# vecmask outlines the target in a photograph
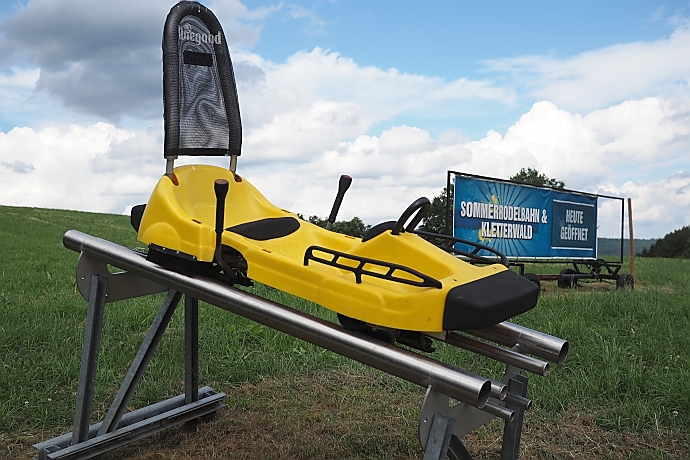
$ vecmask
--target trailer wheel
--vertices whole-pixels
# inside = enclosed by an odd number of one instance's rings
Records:
[[[634,289],[634,279],[632,275],[630,274],[620,274],[617,279],[616,283],[616,287],[622,289],[627,288]]]
[[[536,274],[532,273],[524,273],[522,276],[526,279],[533,283],[539,288],[541,289],[541,285],[539,277]]]
[[[560,275],[557,281],[559,288],[571,288],[577,286],[577,280],[570,277],[565,277],[561,275],[571,275],[576,273],[574,269],[569,268],[565,268],[560,271]]]

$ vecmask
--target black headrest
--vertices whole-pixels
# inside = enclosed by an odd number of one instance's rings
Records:
[[[174,158],[180,155],[241,155],[242,131],[235,80],[226,39],[219,22],[211,11],[197,2],[181,1],[170,10],[166,20],[163,39],[163,88],[165,131],[164,152],[165,158]]]

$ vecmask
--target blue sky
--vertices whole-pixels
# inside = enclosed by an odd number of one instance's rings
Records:
[[[622,43],[650,40],[669,35],[674,29],[674,18],[686,17],[690,9],[689,2],[610,1],[555,2],[549,1],[519,2],[470,2],[328,1],[315,1],[288,5],[264,19],[262,33],[251,50],[275,62],[283,62],[298,50],[311,50],[316,47],[330,49],[355,60],[360,66],[374,66],[385,69],[393,68],[406,73],[437,76],[450,80],[460,78],[485,79],[503,79],[504,75],[498,75],[487,68],[486,61],[524,55],[539,55],[565,57],[595,49]],[[484,135],[490,129],[505,131],[534,101],[525,97],[516,107],[496,107],[464,115],[459,114],[451,119],[430,117],[400,116],[394,122],[411,123],[435,133],[449,128],[461,121],[464,132],[474,138]],[[269,7],[274,4],[261,1],[243,2],[252,10]],[[373,133],[388,126],[388,122],[374,127]]]
[[[358,215],[370,224],[396,218],[416,197],[439,194],[448,169],[506,179],[523,167],[532,167],[566,182],[569,189],[633,198],[637,237],[659,237],[690,222],[690,2],[392,2],[336,1],[284,2],[219,0],[207,3],[223,24],[235,66],[244,130],[243,152],[238,170],[279,206],[309,215],[327,215],[339,174],[351,174],[355,180],[341,211],[342,219]],[[5,0],[0,3],[0,204],[75,209],[120,213],[145,200],[162,172],[162,99],[160,46],[163,24],[173,1]],[[617,236],[620,211],[606,204],[600,210],[600,235]]]
[[[441,2],[355,1],[341,2],[317,1],[303,3],[266,18],[264,29],[254,47],[255,52],[273,61],[283,61],[297,50],[309,50],[317,46],[335,50],[354,59],[361,65],[372,65],[385,68],[394,67],[404,72],[436,75],[448,78],[477,76],[483,60],[528,54],[546,54],[569,55],[613,44],[641,40],[652,40],[673,30],[668,23],[670,16],[683,13],[682,3],[666,4],[659,2],[559,2],[545,1],[523,2]],[[247,8],[256,9],[272,4],[262,1],[246,1]]]

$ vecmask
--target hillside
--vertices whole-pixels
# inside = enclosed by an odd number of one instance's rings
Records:
[[[690,225],[669,233],[655,243],[649,248],[644,250],[641,255],[645,257],[681,258],[690,258]]]
[[[598,238],[598,256],[620,256],[620,238]],[[644,250],[652,246],[658,239],[636,239],[634,241],[635,254],[639,254]],[[624,257],[628,257],[630,253],[630,248],[629,239],[624,239],[623,252]]]

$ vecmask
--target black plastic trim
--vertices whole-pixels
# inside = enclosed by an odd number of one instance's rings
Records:
[[[398,283],[420,287],[427,287],[442,288],[442,283],[434,278],[411,268],[401,265],[383,261],[353,255],[318,246],[311,246],[305,251],[304,264],[307,267],[309,260],[353,272],[356,280],[358,284],[362,282],[362,275],[365,275]],[[385,275],[367,270],[363,268],[366,264],[375,265],[389,269]],[[393,276],[394,271],[401,271],[419,278],[421,281],[415,281],[404,278]],[[341,258],[354,261],[359,263],[357,267],[348,266],[337,262]],[[334,256],[330,260],[318,257],[314,255],[314,251],[322,252]]]
[[[267,218],[256,221],[246,223],[227,228],[226,230],[236,233],[250,239],[262,241],[278,238],[290,235],[299,229],[300,225],[298,220],[292,217],[280,217],[278,218]]]
[[[197,257],[180,251],[169,249],[150,242],[147,256],[147,260],[174,271],[188,275],[193,275],[196,271]]]
[[[130,222],[135,231],[138,233],[140,226],[141,221],[146,207],[146,204],[135,205],[131,210],[130,215]]]
[[[453,288],[447,293],[443,322],[443,330],[458,330],[479,329],[493,325],[525,312],[536,306],[540,290],[535,284],[509,269],[490,276],[462,285]]]
[[[213,67],[213,57],[211,53],[196,52],[188,50],[185,50],[183,54],[184,64],[189,65],[193,65],[209,67]]]
[[[366,232],[362,238],[362,243],[372,239],[388,230],[392,230],[395,227],[396,223],[395,221],[387,221],[376,225],[376,226],[372,227]]]

